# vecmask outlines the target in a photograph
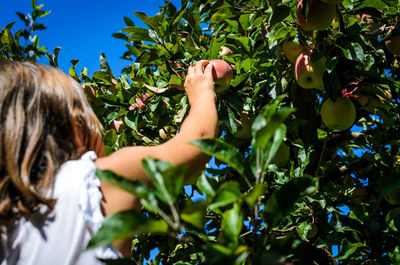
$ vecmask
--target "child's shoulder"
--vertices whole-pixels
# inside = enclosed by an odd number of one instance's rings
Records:
[[[80,197],[90,191],[91,187],[96,188],[96,189],[100,186],[100,182],[95,173],[96,171],[96,166],[94,163],[97,157],[94,151],[89,151],[76,160],[70,160],[66,162],[60,167],[55,176],[53,190],[52,195],[58,199],[69,199],[74,196]]]

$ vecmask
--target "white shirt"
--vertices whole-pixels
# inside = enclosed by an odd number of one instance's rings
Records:
[[[99,229],[104,218],[101,212],[100,203],[102,195],[99,190],[100,182],[95,173],[96,167],[93,161],[98,157],[93,151],[85,153],[79,160],[68,161],[62,165],[55,178],[55,183],[51,194],[57,201],[53,211],[47,215],[37,213],[20,219],[12,230],[2,240],[7,243],[3,245],[2,253],[0,253],[1,265],[98,265],[103,263],[97,258],[108,259],[115,259],[121,256],[111,245],[93,250],[84,251],[92,235]]]

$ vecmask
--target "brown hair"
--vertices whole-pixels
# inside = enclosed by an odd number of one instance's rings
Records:
[[[7,62],[0,64],[0,223],[8,224],[13,217],[23,214],[36,212],[40,205],[46,205],[52,210],[55,200],[45,196],[45,192],[50,188],[57,170],[67,160],[76,159],[89,150],[101,150],[101,124],[91,109],[79,84],[61,71],[55,68],[39,64],[24,62]]]

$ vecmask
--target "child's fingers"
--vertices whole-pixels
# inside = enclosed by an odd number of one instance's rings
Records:
[[[204,73],[207,77],[208,77],[212,79],[212,75],[213,69],[214,68],[213,64],[209,64],[209,63],[205,66]]]
[[[198,61],[195,65],[195,71],[198,73],[203,73],[204,68],[208,63],[208,61],[206,60],[202,60]]]
[[[194,65],[190,65],[188,71],[188,75],[190,75],[194,74],[195,70],[195,69]]]

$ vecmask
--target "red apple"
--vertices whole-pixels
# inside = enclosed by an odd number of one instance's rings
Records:
[[[224,56],[228,55],[233,53],[233,51],[229,48],[225,46],[221,46],[220,48],[219,55]]]
[[[305,31],[322,30],[326,29],[331,25],[334,18],[336,14],[336,6],[331,4],[325,3],[318,0],[313,0],[309,9],[307,19],[303,16],[305,7],[304,0],[299,0],[297,7],[297,15],[300,27]]]
[[[345,130],[351,127],[355,121],[356,115],[356,110],[354,105],[350,99],[342,97],[338,97],[335,102],[329,98],[323,102],[320,113],[322,120],[326,127],[333,130]]]
[[[296,60],[301,53],[307,51],[308,49],[304,46],[293,41],[287,40],[285,40],[282,45],[282,48],[283,52],[287,58],[290,62],[295,63],[296,61]]]
[[[311,59],[312,50],[309,50],[300,54],[297,59],[295,65],[295,78],[298,85],[306,89],[317,88],[315,89],[324,90],[323,78],[323,74],[326,69],[325,63],[327,58],[322,57],[316,62],[312,62]]]
[[[214,66],[213,71],[213,76],[215,91],[218,92],[222,92],[229,88],[229,83],[231,80],[233,76],[233,71],[231,67],[228,63],[223,60],[219,59],[215,59],[208,62]]]

